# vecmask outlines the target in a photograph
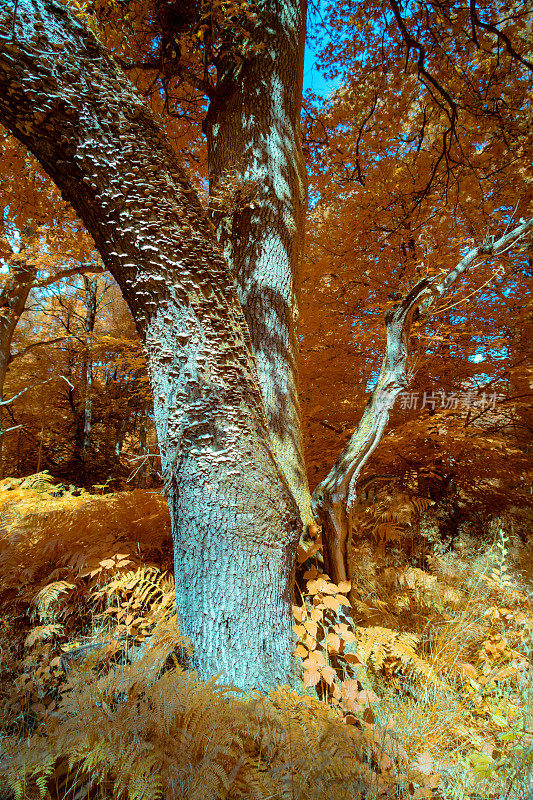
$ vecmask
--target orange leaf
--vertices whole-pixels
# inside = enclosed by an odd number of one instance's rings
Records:
[[[332,694],[334,699],[339,700],[341,699],[342,695],[340,688],[337,684],[333,684]]]
[[[341,686],[342,690],[342,695],[344,699],[351,699],[355,700],[359,692],[359,684],[357,680],[350,679],[343,682]]]
[[[339,603],[345,606],[350,607],[351,607],[351,604],[348,598],[347,598],[342,595],[337,595],[336,599],[337,599]]]
[[[345,623],[338,623],[334,625],[334,630],[342,636],[343,636],[344,633],[348,632],[349,629],[347,624]]]
[[[328,649],[332,650],[336,652],[340,650],[340,640],[339,636],[333,633],[329,633],[326,637],[326,642],[328,646]]]
[[[305,633],[305,629],[303,625],[300,625],[296,624],[291,627],[298,637],[302,637]]]
[[[306,631],[315,637],[316,637],[317,631],[317,623],[311,620],[309,620],[304,623],[304,627]]]
[[[347,714],[344,718],[344,720],[345,724],[352,725],[360,725],[359,720],[352,714]]]
[[[317,665],[319,667],[325,666],[326,662],[323,653],[320,651],[315,651],[309,655],[310,661]]]
[[[304,686],[308,687],[311,686],[315,686],[320,680],[320,673],[316,670],[310,670],[305,671],[303,675],[303,680]]]
[[[318,575],[318,569],[314,566],[308,570],[303,574],[303,578],[306,579],[315,580]]]
[[[307,657],[308,653],[307,649],[301,644],[298,644],[294,651],[294,654],[303,658]]]
[[[378,702],[378,696],[373,692],[368,690],[364,690],[358,693],[357,698],[358,702],[364,705],[370,705],[374,703]]]
[[[302,622],[305,619],[306,615],[306,610],[305,606],[301,607],[293,605],[292,609],[293,611],[293,615],[298,622]]]
[[[333,685],[335,674],[335,672],[332,667],[328,666],[324,666],[321,672],[322,677],[329,686]]]
[[[366,723],[370,725],[374,725],[375,723],[375,716],[371,708],[367,707],[365,707],[363,713],[363,718]]]
[[[345,653],[344,656],[345,659],[348,663],[363,664],[364,662],[363,658],[357,653]]]
[[[344,594],[350,591],[351,587],[351,582],[349,581],[340,581],[338,585],[338,591]]]
[[[329,595],[324,597],[323,602],[325,606],[335,611],[337,611],[340,605],[339,598],[334,597]]]
[[[307,581],[307,592],[312,595],[313,595],[319,592],[323,592],[326,585],[326,581],[320,577],[315,580]]]

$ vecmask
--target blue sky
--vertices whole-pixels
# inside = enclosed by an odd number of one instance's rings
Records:
[[[304,92],[308,89],[319,95],[326,96],[338,85],[338,80],[329,81],[324,78],[321,72],[317,70],[315,62],[316,54],[314,50],[306,42],[304,66],[303,86]]]

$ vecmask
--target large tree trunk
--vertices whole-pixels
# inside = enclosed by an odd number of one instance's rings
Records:
[[[2,0],[0,22],[0,119],[33,152],[80,215],[96,243],[105,264],[120,285],[146,349],[154,398],[154,410],[173,529],[177,609],[184,631],[194,647],[194,665],[205,676],[218,672],[244,689],[291,682],[291,602],[295,553],[301,525],[298,508],[273,455],[247,327],[231,276],[197,198],[172,149],[129,82],[90,31],[62,7],[49,0],[18,0],[15,20],[12,4]]]
[[[218,77],[219,95],[211,102],[206,120],[209,155],[210,192],[217,237],[235,277],[238,292],[250,331],[274,454],[298,503],[304,524],[313,524],[308,483],[304,460],[297,386],[297,314],[296,287],[303,245],[307,178],[300,140],[300,120],[306,11],[305,0],[267,0],[262,3],[258,22],[250,26],[249,46],[259,45],[264,48],[254,57],[238,65],[230,55],[221,60]]]

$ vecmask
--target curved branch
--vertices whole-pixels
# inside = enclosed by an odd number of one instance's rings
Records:
[[[335,582],[347,579],[346,544],[348,533],[347,511],[355,500],[355,491],[357,480],[364,466],[380,442],[388,422],[390,411],[398,394],[408,385],[408,343],[412,321],[418,315],[426,314],[435,302],[467,271],[475,266],[481,257],[501,254],[521,241],[533,230],[533,219],[529,219],[495,241],[486,241],[469,251],[459,263],[443,277],[425,278],[418,282],[404,299],[385,315],[387,335],[386,351],[378,379],[356,430],[326,478],[318,485],[313,493],[313,510],[322,524],[327,570]]]
[[[25,355],[33,349],[40,346],[44,346],[56,343],[63,340],[71,338],[70,336],[62,336],[50,340],[38,341],[34,342],[18,351],[9,355],[9,363],[12,363],[12,361]]]
[[[32,385],[25,388],[13,396],[8,400],[4,400],[0,401],[0,406],[6,406],[14,402],[18,398],[27,392],[35,388],[45,385],[53,380],[57,379],[61,379],[65,381],[73,390],[74,388],[73,384],[63,375],[53,376],[46,380]]]
[[[404,20],[401,14],[400,8],[396,0],[388,0],[392,9],[403,39],[408,48],[407,55],[410,49],[416,49],[418,53],[417,67],[419,75],[423,76],[440,95],[448,105],[450,110],[448,116],[451,125],[450,134],[454,130],[458,115],[456,103],[448,91],[429,73],[425,67],[425,61],[426,51],[424,45],[412,36],[408,30]]]
[[[469,5],[469,10],[472,28],[473,38],[474,43],[479,47],[479,44],[476,33],[475,28],[477,26],[497,36],[498,40],[502,42],[510,55],[529,70],[533,72],[533,63],[519,54],[514,48],[508,36],[491,23],[483,22],[480,18],[477,11],[475,0],[470,0]]]

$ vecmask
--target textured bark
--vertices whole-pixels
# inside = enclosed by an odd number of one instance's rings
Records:
[[[86,334],[85,371],[84,431],[83,432],[82,455],[83,480],[87,480],[89,452],[91,442],[92,422],[92,399],[93,365],[91,341],[96,319],[97,301],[97,278],[90,278],[85,275],[83,276],[84,286],[85,316],[84,325]]]
[[[134,89],[90,31],[53,0],[19,0],[13,20],[13,4],[2,0],[0,22],[0,119],[33,152],[80,215],[96,243],[105,264],[120,285],[146,349],[154,400],[154,410],[173,529],[177,607],[184,633],[190,637],[194,650],[194,664],[204,676],[219,672],[242,688],[263,687],[291,681],[291,597],[296,545],[300,530],[300,514],[272,453],[248,330],[231,275],[197,198],[172,149]]]
[[[206,122],[209,152],[209,174],[217,236],[235,276],[239,295],[250,331],[273,449],[279,464],[299,505],[304,525],[313,524],[305,465],[297,390],[296,285],[303,244],[307,178],[301,146],[299,122],[301,101],[306,12],[305,0],[267,0],[261,3],[259,21],[250,28],[249,46],[259,45],[264,48],[253,58],[237,65],[230,55],[219,66],[218,85],[226,90],[211,102]]]
[[[3,406],[5,381],[8,369],[13,357],[11,350],[13,335],[19,320],[25,308],[27,299],[33,285],[36,273],[34,268],[22,259],[11,263],[11,274],[0,294],[0,478],[3,478],[3,440],[6,432],[3,423]]]

